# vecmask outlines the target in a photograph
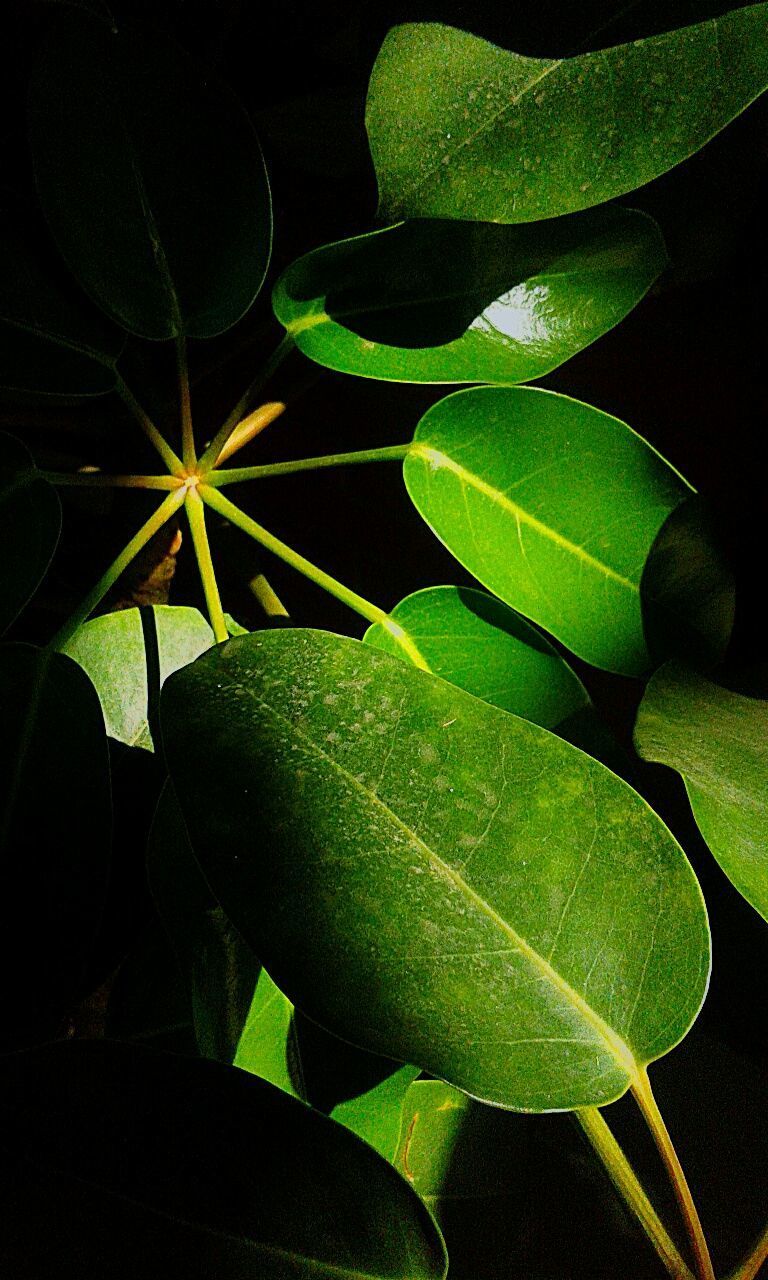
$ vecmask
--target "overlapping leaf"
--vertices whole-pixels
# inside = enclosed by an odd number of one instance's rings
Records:
[[[666,264],[665,247],[654,221],[635,211],[608,209],[531,228],[428,220],[410,222],[316,250],[295,262],[279,279],[273,297],[274,312],[306,356],[330,368],[367,377],[406,382],[524,382],[548,373],[618,323],[640,300]]]
[[[4,1145],[15,1161],[14,1225],[0,1246],[8,1274],[20,1275],[29,1258],[46,1257],[46,1274],[136,1276],[136,1233],[147,1251],[138,1270],[156,1276],[155,1258],[169,1262],[171,1276],[208,1275],[227,1280],[283,1280],[287,1275],[356,1280],[362,1275],[382,1280],[439,1280],[446,1271],[445,1248],[426,1208],[394,1169],[351,1133],[258,1079],[218,1064],[102,1040],[58,1045],[6,1059],[0,1067]]]
[[[2,892],[2,919],[0,923],[0,972],[2,976],[3,1036],[36,1031],[47,1020],[62,1016],[70,1000],[75,1000],[100,923],[107,890],[110,855],[111,819],[109,762],[102,718],[97,698],[86,676],[66,657],[17,643],[0,648],[0,703],[3,708],[3,731],[0,746],[0,857]]]
[[[74,292],[65,292],[56,278],[44,269],[38,257],[15,225],[3,219],[0,225],[0,387],[37,396],[94,396],[110,391],[115,385],[115,364],[125,337],[96,312],[79,303]]]
[[[56,23],[37,68],[30,91],[30,131],[38,190],[54,237],[68,265],[94,300],[129,331],[156,340],[184,334],[207,338],[228,329],[248,310],[262,283],[270,256],[271,205],[264,163],[249,120],[229,91],[200,72],[188,56],[160,31],[126,23],[115,26],[84,13],[71,12]]]
[[[3,432],[0,436],[0,572],[0,635],[6,630],[28,602],[44,577],[57,545],[61,524],[61,508],[56,492],[38,471],[28,450],[17,440]]]
[[[195,851],[217,898],[290,999],[322,1026],[370,1050],[416,1064],[479,1098],[514,1108],[545,1110],[608,1102],[624,1093],[642,1064],[665,1053],[686,1033],[703,997],[708,973],[708,931],[700,890],[679,846],[641,798],[601,765],[549,733],[358,642],[318,632],[285,630],[244,637],[212,651],[167,681],[160,708],[168,761]]]
[[[477,388],[447,396],[423,416],[404,464],[405,486],[421,515],[459,561],[502,600],[548,630],[577,655],[597,666],[629,675],[641,674],[650,665],[640,589],[644,566],[667,516],[692,492],[676,471],[624,423],[586,404],[547,391],[521,388]]]
[[[656,673],[648,685],[639,712],[635,733],[637,749],[644,758],[672,766],[683,776],[693,813],[703,836],[726,875],[763,918],[768,920],[768,701],[735,693],[676,663],[669,663]]]
[[[542,219],[594,206],[645,184],[680,163],[706,143],[768,87],[768,5],[761,2],[703,23],[616,47],[563,59],[526,58],[459,30],[436,23],[401,25],[388,34],[373,68],[365,118],[379,184],[381,216],[389,221],[404,217],[449,217],[516,223]]]

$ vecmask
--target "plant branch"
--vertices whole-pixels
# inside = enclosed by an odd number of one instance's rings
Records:
[[[182,483],[179,477],[171,475],[112,475],[99,472],[86,472],[68,473],[49,471],[42,471],[42,476],[52,484],[62,486],[107,487],[119,487],[170,490],[178,489]]]
[[[694,1280],[693,1275],[657,1214],[631,1165],[597,1107],[578,1109],[573,1113],[596,1154],[601,1161],[615,1188],[638,1221],[673,1280]]]
[[[698,1213],[682,1167],[652,1091],[647,1072],[644,1068],[639,1074],[632,1086],[632,1092],[653,1137],[666,1169],[682,1215],[692,1248],[699,1280],[715,1280],[710,1254]]]
[[[183,463],[161,434],[149,416],[140,404],[121,376],[117,373],[116,377],[115,390],[136,419],[147,437],[163,459],[172,474],[181,475],[184,471]]]
[[[49,643],[49,648],[61,650],[86,620],[138,553],[175,513],[183,504],[187,488],[181,486],[166,497],[154,514],[150,517],[108,568],[69,619]]]
[[[759,1273],[763,1264],[768,1258],[768,1225],[752,1247],[749,1253],[736,1269],[729,1275],[728,1280],[754,1280]]]
[[[199,487],[200,496],[206,503],[240,529],[319,586],[370,622],[382,625],[393,637],[414,664],[422,669],[426,669],[425,662],[402,628],[382,610],[333,578],[265,529],[217,490],[202,483]]]
[[[189,523],[201,579],[212,629],[217,643],[228,640],[229,636],[223,611],[212,559],[205,521],[204,506],[195,487],[188,489],[184,504]]]
[[[184,334],[177,336],[176,345],[180,400],[182,441],[182,457],[185,469],[190,472],[195,469],[197,461],[194,442],[186,342]]]
[[[206,477],[206,484],[218,488],[228,484],[301,472],[346,465],[401,460],[405,458],[413,447],[411,443],[369,450],[336,454],[258,466],[211,471]]]
[[[285,411],[286,405],[281,401],[274,401],[263,404],[242,420],[235,428],[228,441],[222,449],[217,460],[217,465],[219,465],[250,442]]]
[[[235,429],[239,425],[252,401],[260,392],[275,371],[294,347],[294,338],[287,333],[255,379],[246,390],[232,410],[214,438],[204,452],[200,460],[200,470],[203,472],[215,466],[219,459],[221,452]]]

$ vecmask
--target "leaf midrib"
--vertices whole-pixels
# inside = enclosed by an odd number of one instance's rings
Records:
[[[378,795],[363,784],[348,770],[330,755],[309,735],[296,726],[294,722],[256,694],[250,685],[239,684],[242,690],[294,734],[305,742],[314,753],[334,768],[371,803],[382,810],[387,820],[406,834],[409,840],[424,856],[426,861],[447,877],[482,914],[486,915],[500,932],[505,933],[528,961],[582,1017],[602,1041],[607,1051],[627,1077],[630,1085],[640,1069],[631,1050],[586,1001],[493,907],[399,817]]]
[[[417,457],[432,470],[445,469],[456,475],[460,482],[474,489],[512,515],[519,523],[527,526],[560,548],[635,595],[639,595],[640,585],[621,574],[550,526],[541,521],[502,492],[467,469],[446,454],[419,441],[414,444],[407,457]]]

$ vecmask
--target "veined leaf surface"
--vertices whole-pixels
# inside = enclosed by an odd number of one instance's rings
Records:
[[[545,628],[579,656],[598,667],[628,675],[640,675],[651,663],[645,638],[640,586],[645,562],[667,517],[692,490],[650,445],[620,421],[584,403],[541,389],[488,387],[453,393],[431,408],[420,421],[404,465],[405,486],[421,515],[459,561],[502,600]]]
[[[420,219],[315,250],[291,265],[278,281],[273,296],[274,312],[304,353],[321,365],[360,376],[406,382],[525,382],[551,371],[613,327],[638,303],[666,264],[666,250],[657,226],[649,217],[631,210],[607,209],[530,228]]]
[[[553,735],[365,645],[327,633],[286,630],[251,635],[219,647],[169,679],[162,694],[161,716],[169,766],[197,857],[217,898],[290,999],[315,1021],[363,1048],[418,1065],[480,1099],[514,1109],[549,1110],[605,1103],[624,1094],[641,1065],[665,1053],[684,1036],[704,997],[709,961],[707,920],[699,888],[681,848],[641,798],[606,768]]]
[[[729,691],[677,663],[667,663],[649,682],[639,712],[634,736],[638,752],[647,759],[671,766],[682,775],[696,822],[711,851],[736,888],[764,918],[768,921],[768,702]]]
[[[597,205],[648,183],[698,150],[768,87],[768,5],[761,2],[702,23],[613,48],[562,59],[530,58],[510,52],[460,30],[436,23],[402,24],[388,33],[374,66],[367,99],[366,124],[379,184],[381,218],[391,221],[405,217],[446,217],[517,223],[552,217]]]
[[[71,12],[59,18],[44,49],[31,86],[29,106],[30,133],[38,191],[53,234],[64,259],[94,301],[128,331],[150,339],[215,336],[232,326],[252,304],[266,273],[271,244],[271,204],[264,162],[249,119],[229,91],[199,70],[185,52],[159,30],[121,22],[119,27],[84,13]]]
[[[0,580],[0,635],[8,628],[28,602],[40,584],[51,561],[58,542],[61,526],[61,507],[57,493],[39,472],[30,453],[22,443],[4,432],[0,432]]]

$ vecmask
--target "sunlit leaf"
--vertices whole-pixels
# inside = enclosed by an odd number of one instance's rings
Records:
[[[115,383],[114,365],[123,345],[124,335],[113,329],[101,315],[77,300],[76,293],[65,293],[56,279],[46,271],[27,238],[4,219],[0,225],[0,387],[38,396],[94,396],[110,391]]]
[[[0,871],[2,890],[0,917],[0,971],[2,975],[3,1039],[16,1031],[33,1033],[38,1023],[61,1016],[79,994],[88,958],[101,922],[109,872],[111,825],[110,780],[106,738],[98,700],[86,676],[67,657],[20,644],[5,644],[0,650],[0,704],[4,710],[0,760]]]
[[[768,5],[762,2],[689,27],[616,47],[562,59],[533,58],[506,51],[472,35],[437,23],[405,24],[390,31],[377,58],[369,86],[366,123],[379,185],[381,218],[391,221],[405,217],[442,217],[525,223],[594,206],[645,184],[692,155],[768,87]]]
[[[446,397],[423,415],[403,467],[407,489],[419,512],[456,558],[502,600],[545,628],[572,651],[593,665],[628,675],[641,674],[649,665],[640,588],[644,565],[667,517],[692,491],[682,478],[651,446],[619,420],[581,402],[548,391],[523,388],[476,388]]]
[[[638,716],[634,739],[639,753],[647,759],[669,765],[682,775],[696,822],[716,859],[736,888],[767,921],[768,917],[768,701],[731,692],[677,663],[668,663],[655,674],[647,687]]]
[[[157,1276],[154,1257],[169,1258],[172,1277],[204,1275],[223,1280],[285,1280],[286,1276],[357,1280],[362,1274],[375,1280],[440,1280],[447,1267],[439,1232],[419,1199],[391,1166],[351,1133],[257,1078],[213,1062],[142,1049],[134,1045],[95,1040],[48,1046],[35,1052],[6,1058],[0,1065],[3,1141],[21,1174],[22,1193],[16,1191],[13,1229],[0,1245],[0,1257],[15,1276],[30,1255],[39,1257],[39,1235],[56,1242],[55,1275],[136,1276],[133,1237],[136,1232],[149,1250],[138,1272]],[[77,1209],[67,1231],[62,1230],[59,1193],[51,1201],[43,1194],[52,1182]],[[104,1213],[114,1231],[102,1232],[99,1223]],[[95,1222],[83,1210],[83,1197],[96,1213]],[[29,1166],[43,1174],[42,1183],[29,1177]]]
[[[640,300],[667,262],[664,245],[654,221],[631,210],[607,209],[533,228],[425,220],[405,223],[389,229],[321,248],[296,261],[279,279],[273,297],[274,312],[306,356],[330,368],[367,377],[406,382],[525,382],[551,371],[620,321]]]
[[[57,546],[61,525],[61,511],[58,495],[38,471],[30,454],[23,444],[4,432],[0,432],[0,635],[8,628],[33,595],[43,578]]]
[[[479,1098],[514,1108],[545,1110],[608,1102],[628,1089],[640,1065],[664,1054],[685,1034],[703,998],[708,972],[708,929],[700,891],[681,849],[642,799],[607,769],[555,736],[364,644],[325,633],[287,629],[255,634],[216,648],[166,682],[160,707],[168,762],[196,855],[217,898],[285,993],[313,1020],[366,1049],[416,1064]]]
[[[118,27],[83,13],[70,12],[55,24],[35,72],[30,93],[30,132],[38,191],[54,237],[65,260],[92,298],[128,331],[157,340],[183,334],[205,338],[225,331],[247,311],[261,286],[270,256],[271,205],[264,163],[249,119],[228,90],[201,70],[161,30],[121,22]]]

